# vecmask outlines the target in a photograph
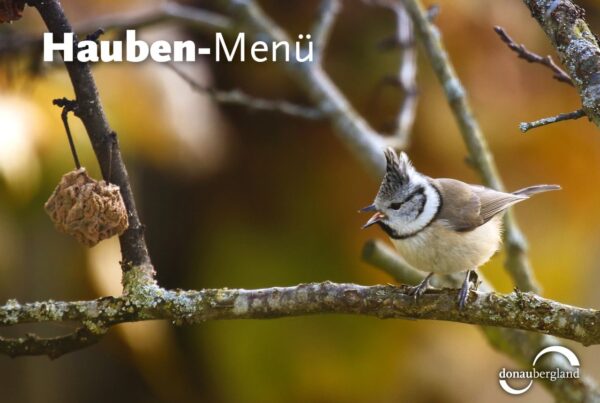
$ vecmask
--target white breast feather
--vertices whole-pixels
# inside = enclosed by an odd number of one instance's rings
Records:
[[[414,236],[404,239],[392,240],[396,248],[403,258],[415,268],[422,271],[446,274],[464,271],[477,268],[489,260],[498,249],[501,243],[501,218],[496,216],[485,224],[471,231],[461,232],[454,231],[442,220],[435,221],[425,229]]]

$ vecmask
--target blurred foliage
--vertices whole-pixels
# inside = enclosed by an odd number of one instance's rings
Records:
[[[359,260],[363,241],[385,235],[376,229],[359,231],[364,218],[355,212],[373,198],[378,186],[325,125],[272,114],[251,113],[241,108],[222,108],[192,91],[167,68],[147,63],[140,65],[98,65],[93,69],[109,119],[119,135],[147,232],[150,249],[161,283],[168,287],[263,287],[326,280],[372,284],[392,280]],[[371,318],[325,316],[264,321],[215,322],[179,328],[157,323],[123,325],[96,346],[51,362],[44,358],[0,359],[2,402],[186,402],[357,402],[510,401],[497,385],[497,370],[517,365],[491,349],[474,327],[444,323],[375,320]],[[509,189],[540,183],[560,183],[564,190],[520,205],[515,211],[530,242],[531,258],[545,296],[586,307],[599,305],[597,260],[599,256],[600,150],[597,128],[582,119],[541,128],[522,136],[517,123],[578,109],[578,96],[572,88],[554,81],[548,71],[517,59],[497,38],[491,26],[502,25],[516,41],[541,54],[554,54],[548,42],[521,2],[445,0],[437,22]],[[80,299],[119,292],[118,244],[113,240],[88,251],[55,231],[41,208],[62,174],[73,167],[54,98],[73,95],[63,68],[47,68],[39,78],[27,73],[25,60],[8,59],[0,65],[0,300]],[[377,44],[395,31],[393,14],[349,0],[338,19],[325,60],[327,72],[376,129],[389,130],[402,96],[396,88],[380,85],[384,77],[396,74],[399,53],[379,51]],[[464,162],[466,151],[440,88],[422,54],[419,59],[419,112],[409,153],[421,172],[478,183],[476,175]],[[259,96],[306,102],[305,97],[275,64],[216,64],[205,60],[184,67],[199,80],[221,88],[240,88]],[[269,13],[292,33],[307,32],[319,4],[316,0],[288,2],[261,1]],[[74,23],[112,12],[152,7],[159,2],[62,1]],[[71,122],[81,159],[97,178],[99,172],[82,125],[72,117]],[[11,33],[41,33],[44,27],[31,9],[20,22],[0,28],[0,38]],[[502,266],[503,255],[499,254],[482,271],[501,291],[510,292],[512,285]],[[163,28],[143,33],[154,38],[193,37],[200,43],[212,42],[210,35]],[[588,374],[599,374],[598,348],[575,347]],[[582,2],[592,27],[600,25],[597,2]],[[551,400],[538,384],[526,396],[533,401]]]

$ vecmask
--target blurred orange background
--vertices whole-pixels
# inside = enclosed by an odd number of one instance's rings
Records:
[[[240,287],[251,288],[329,280],[370,284],[392,282],[390,277],[360,261],[360,251],[367,238],[386,238],[379,229],[359,230],[365,218],[355,212],[373,199],[379,183],[345,149],[326,122],[310,122],[266,112],[250,112],[240,107],[224,107],[193,91],[169,69],[150,63],[96,65],[93,70],[109,120],[120,139],[160,284],[170,288]],[[498,370],[518,366],[488,345],[476,327],[451,323],[386,320],[349,316],[320,316],[271,320],[211,322],[178,328],[162,322],[126,324],[112,330],[100,344],[53,361],[40,357],[11,359],[0,356],[0,384],[3,402],[393,402],[451,402],[514,401],[498,387]],[[491,30],[499,24],[518,42],[541,55],[555,54],[545,36],[522,2],[443,0],[436,22],[493,152],[508,190],[539,183],[559,183],[564,189],[517,206],[516,215],[530,243],[530,256],[545,297],[585,307],[598,307],[600,211],[600,139],[597,128],[585,119],[560,123],[521,134],[517,124],[580,108],[576,90],[552,79],[550,71],[517,59]],[[0,302],[15,297],[18,301],[88,299],[120,292],[119,248],[115,238],[89,250],[55,231],[42,206],[62,174],[74,168],[58,109],[50,104],[53,98],[72,97],[72,87],[62,66],[44,69],[40,77],[27,73],[27,58],[4,57],[0,64]],[[376,45],[393,34],[396,20],[391,12],[355,1],[346,1],[326,53],[325,68],[342,91],[375,128],[384,131],[393,123],[402,95],[398,88],[378,85],[397,70],[399,51],[381,52]],[[479,183],[477,175],[465,164],[466,150],[436,78],[420,51],[418,77],[420,99],[416,124],[408,152],[419,170],[431,176],[443,176]],[[277,64],[217,63],[207,59],[181,67],[197,80],[224,89],[238,88],[258,96],[306,103],[306,98]],[[272,0],[259,3],[292,34],[306,33],[315,16],[319,1],[280,2]],[[74,25],[97,15],[154,8],[158,1],[62,1]],[[150,39],[191,38],[208,45],[213,37],[167,24],[144,30],[141,36]],[[0,41],[15,33],[42,34],[43,25],[33,9],[27,9],[21,21],[0,27]],[[98,178],[98,168],[82,125],[73,117],[70,121],[82,163]],[[500,254],[481,270],[501,292],[513,291]],[[580,356],[583,371],[592,376],[600,374],[599,348],[567,343]],[[580,2],[593,29],[600,26],[598,2]],[[552,401],[540,384],[522,398],[528,401]],[[56,325],[46,331],[60,333],[69,330]],[[8,335],[28,329],[2,329]],[[212,7],[211,2],[199,1],[195,5]]]

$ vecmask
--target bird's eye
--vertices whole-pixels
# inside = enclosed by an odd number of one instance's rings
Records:
[[[398,210],[401,207],[402,203],[398,202],[394,203],[392,203],[390,204],[390,208],[394,210]]]

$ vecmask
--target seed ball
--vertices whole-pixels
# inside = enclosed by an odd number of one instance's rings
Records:
[[[128,221],[127,212],[118,186],[108,183],[103,180],[97,181],[90,177],[84,167],[66,173],[44,206],[46,211],[55,225],[58,231],[73,236],[81,243],[89,247],[94,246],[104,239],[108,239],[115,235],[121,235],[128,227]]]

